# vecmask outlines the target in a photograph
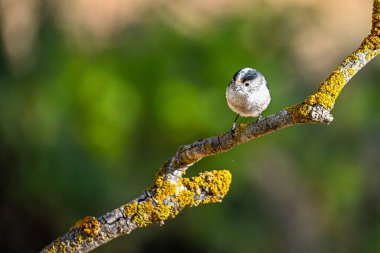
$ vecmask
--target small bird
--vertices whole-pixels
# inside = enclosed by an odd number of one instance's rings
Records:
[[[261,114],[268,106],[271,100],[270,93],[267,83],[264,77],[261,73],[254,69],[246,67],[239,70],[233,75],[233,77],[226,90],[226,96],[228,105],[237,115],[233,123],[231,131],[234,131],[236,126],[236,122],[239,116],[248,117],[259,117],[257,121],[260,121],[262,117]]]

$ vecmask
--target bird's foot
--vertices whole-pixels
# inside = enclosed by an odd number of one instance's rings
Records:
[[[232,124],[231,131],[234,132],[236,128],[236,124],[235,122]]]
[[[263,118],[261,114],[258,116],[258,118],[255,123],[256,123],[260,122]]]
[[[236,122],[240,115],[238,113],[234,120],[232,126],[231,130],[232,134],[235,132],[236,126]]]

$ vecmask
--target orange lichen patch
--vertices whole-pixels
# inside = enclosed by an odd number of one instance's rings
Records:
[[[370,35],[369,40],[372,44],[374,48],[374,50],[380,50],[380,35],[376,35],[378,36],[371,36]],[[379,54],[379,52],[376,53]]]
[[[369,37],[365,38],[359,50],[361,50],[364,52],[370,52],[374,50],[378,51],[379,49],[380,51],[380,33],[379,35],[371,36],[367,36]],[[380,52],[376,52],[376,56],[378,53]]]
[[[234,132],[234,136],[241,136],[242,134],[246,129],[249,125],[249,124],[242,123],[242,125],[241,123],[237,129],[236,127],[236,130]]]
[[[287,107],[286,109],[292,117],[294,123],[305,123],[310,122],[310,120],[309,115],[311,106],[307,104],[304,102],[297,104],[290,107]]]
[[[125,205],[124,206],[124,212],[127,217],[131,217],[136,214],[137,210],[138,202],[136,201],[134,201]]]
[[[207,192],[212,195],[217,196],[224,197],[228,192],[232,181],[232,177],[231,173],[227,170],[213,170],[215,171],[206,172],[201,174],[201,176],[204,176],[204,186]]]
[[[137,226],[142,227],[146,226],[153,223],[158,222],[164,221],[170,217],[173,217],[177,214],[171,206],[163,204],[164,200],[169,197],[174,197],[176,193],[176,185],[165,179],[163,175],[158,175],[155,182],[154,188],[152,191],[154,196],[154,200],[148,197],[146,201],[138,202],[135,201],[124,206],[124,210],[125,214],[129,217],[133,217],[132,220]]]
[[[202,173],[199,177],[185,178],[181,179],[178,183],[178,187],[182,186],[186,187],[178,193],[175,185],[166,180],[162,177],[158,177],[156,180],[155,189],[151,191],[154,193],[154,197],[148,198],[144,201],[140,202],[134,201],[124,206],[124,212],[128,217],[132,217],[132,221],[139,227],[144,227],[153,223],[161,222],[176,216],[183,208],[199,204],[199,201],[195,201],[195,194],[199,195],[203,192],[206,196],[206,199],[201,203],[211,203],[220,202],[223,197],[227,194],[231,183],[231,173],[225,169],[221,171],[214,171]],[[167,204],[163,202],[165,199],[172,197],[171,203],[177,203],[178,206],[171,204]]]
[[[172,209],[169,205],[162,204],[160,203],[156,205],[156,209],[155,207],[153,214],[152,212],[152,221],[154,222],[158,222],[167,220],[170,217],[174,218],[177,213],[178,212],[174,213],[173,211],[173,207]]]
[[[223,170],[219,171],[215,170],[208,172],[202,173],[197,177],[187,178],[183,178],[182,181],[183,185],[188,189],[198,195],[204,192],[208,195],[211,195],[205,200],[201,203],[211,203],[220,202],[222,198],[226,195],[229,189],[232,179],[231,173],[227,170]]]
[[[294,122],[301,123],[311,122],[310,112],[312,107],[316,105],[320,105],[329,110],[333,109],[336,99],[340,93],[346,82],[344,75],[341,71],[334,71],[325,82],[322,83],[316,93],[311,95],[305,99],[305,101],[287,108],[287,110],[292,116]]]
[[[372,29],[371,33],[374,35],[380,36],[380,1],[378,0],[374,0],[373,10],[372,19]]]
[[[158,174],[156,178],[155,183],[154,183],[156,187],[162,187],[164,183],[165,180],[163,175]]]
[[[142,227],[147,226],[147,225],[152,223],[150,215],[152,213],[152,209],[154,209],[154,207],[152,205],[152,199],[148,199],[146,202],[138,203],[136,213],[137,214],[133,216],[132,220],[137,226]]]
[[[316,105],[320,105],[328,110],[332,110],[334,106],[335,102],[337,98],[344,86],[347,82],[344,75],[342,71],[336,70],[329,77],[326,81],[322,83],[317,91],[313,94],[306,98],[304,102],[295,105],[287,108],[287,110],[292,116],[294,122],[301,123],[311,122],[312,120],[310,116],[311,108]],[[354,71],[348,71],[350,74],[356,72],[352,69]]]
[[[357,73],[358,69],[362,68],[367,62],[380,53],[380,34],[378,29],[376,31],[377,35],[371,35],[365,38],[359,48],[344,60],[342,64],[329,76],[326,81],[322,83],[317,91],[313,94],[306,98],[304,102],[295,105],[287,108],[287,110],[292,116],[294,123],[308,123],[313,121],[310,114],[314,106],[319,105],[328,110],[332,110],[336,101],[336,100],[346,83]],[[380,0],[375,4],[376,12],[376,20],[378,20],[376,24],[377,29],[380,27],[379,23],[380,17],[379,10],[380,12]]]
[[[201,182],[201,178],[199,177],[193,177],[191,178],[184,178],[180,181],[182,181],[182,185],[184,186],[191,191],[198,195],[201,193],[200,182]]]
[[[78,230],[83,232],[88,236],[92,237],[96,235],[99,231],[100,225],[100,223],[96,218],[91,216],[88,216],[84,218],[76,223],[75,226]]]
[[[222,197],[218,196],[212,196],[208,198],[207,198],[202,201],[203,204],[215,203],[220,202],[222,201]]]
[[[158,202],[161,202],[169,196],[173,196],[176,192],[176,185],[167,180],[162,176],[158,176],[156,179],[155,184],[155,197]]]
[[[144,202],[138,203],[137,208],[136,215],[133,216],[132,220],[136,225],[140,227],[144,227],[150,224],[166,220],[170,217],[174,217],[175,216],[172,211],[170,206],[166,205],[160,203],[156,205],[153,204],[153,200],[152,199],[148,199],[148,200]]]
[[[181,210],[186,207],[191,207],[195,205],[195,203],[194,199],[195,193],[187,190],[183,190],[172,200],[176,202],[177,202]]]
[[[52,243],[49,248],[43,250],[44,253],[64,252],[74,252],[74,250],[68,249],[65,244],[61,241],[59,240],[61,239],[57,239]]]
[[[344,77],[343,73],[338,71],[334,71],[324,83],[322,83],[318,90],[313,96],[312,102],[308,103],[309,105],[313,105],[317,104],[321,105],[325,108],[330,110],[333,109],[336,99],[344,86],[346,83],[345,77]],[[304,102],[308,102],[308,98],[307,100]]]
[[[56,252],[56,249],[54,245],[51,246],[53,247],[44,250],[43,253],[52,253]]]
[[[347,71],[348,72],[350,76],[354,76],[356,74],[356,70],[352,68],[348,68]]]

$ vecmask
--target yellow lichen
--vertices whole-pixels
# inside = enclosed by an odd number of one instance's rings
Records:
[[[81,244],[85,241],[85,239],[82,235],[79,235],[76,237],[75,244],[77,246]],[[86,241],[91,241],[92,238],[90,237],[85,238],[88,240]]]
[[[152,199],[150,199],[145,202],[139,203],[138,202],[136,213],[136,215],[134,215],[132,220],[137,226],[142,227],[146,226],[152,222],[150,219],[150,215],[152,211],[151,210],[155,207],[152,207]]]
[[[227,170],[223,170],[219,171],[216,170],[208,172],[202,173],[197,177],[187,178],[183,178],[183,185],[188,189],[198,195],[199,195],[202,191],[211,196],[202,201],[202,203],[211,203],[220,202],[222,198],[226,195],[229,189],[232,179],[231,173]],[[193,205],[196,205],[195,201]]]
[[[208,190],[206,191],[214,196],[218,196],[223,197],[228,193],[230,185],[232,180],[232,176],[230,172],[227,170],[223,170],[219,171],[217,170],[216,170],[204,173],[205,179],[205,185]]]
[[[370,51],[366,56],[367,61],[368,60],[371,60],[373,58],[378,54],[372,51]]]
[[[202,201],[203,204],[215,203],[220,202],[222,201],[222,197],[218,196],[212,196],[208,198],[207,198]]]
[[[79,221],[75,224],[75,228],[76,228],[80,231],[81,231],[88,236],[92,237],[96,235],[99,231],[100,226],[100,222],[94,217],[90,216],[88,216]]]
[[[352,76],[355,75],[356,72],[355,69],[351,68],[348,68],[347,71],[351,77]]]
[[[157,175],[155,182],[155,186],[158,187],[162,187],[163,184],[165,180],[164,179],[163,175]]]
[[[138,202],[136,201],[134,201],[125,205],[124,206],[124,212],[127,217],[131,217],[136,214],[137,210]]]
[[[170,217],[174,217],[176,214],[171,206],[163,204],[163,202],[167,197],[175,196],[176,192],[176,185],[165,179],[162,174],[156,177],[154,188],[152,190],[155,199],[148,197],[146,201],[138,202],[133,202],[124,206],[124,211],[127,216],[132,217],[132,220],[137,226],[142,227],[146,226],[152,223],[163,221]]]
[[[47,250],[49,251],[46,251],[50,253],[53,252],[70,252],[67,249],[66,245],[61,241],[59,240],[61,239],[56,239],[53,244],[51,248]],[[72,250],[71,252],[73,252]]]
[[[363,42],[358,49],[347,58],[329,77],[325,82],[321,84],[317,92],[304,101],[306,104],[311,105],[318,104],[329,110],[333,109],[336,99],[340,93],[347,81],[343,73],[344,66],[349,62],[355,62],[359,61],[358,54],[363,54],[372,58],[380,53],[375,51],[380,49],[380,38],[377,36],[368,36]],[[348,68],[347,71],[352,77],[357,71],[352,68]]]
[[[152,214],[152,221],[155,222],[164,221],[168,219],[169,217],[173,217],[176,215],[173,213],[173,209],[168,205],[164,205],[166,204],[159,203],[153,211],[154,211]]]
[[[317,104],[321,105],[325,108],[330,110],[334,107],[335,101],[342,89],[346,83],[346,81],[343,73],[339,71],[334,71],[327,80],[323,83],[321,85],[317,92],[315,94],[315,99]]]
[[[372,29],[371,34],[379,36],[380,34],[380,1],[378,0],[374,0],[373,10],[372,19]]]
[[[136,215],[134,215],[132,220],[136,225],[140,227],[144,227],[150,224],[157,222],[163,221],[167,219],[171,216],[173,216],[173,214],[170,206],[159,203],[155,205],[154,206],[153,201],[152,199],[148,199],[148,200],[144,202],[138,203],[137,208]]]
[[[310,114],[311,108],[316,105],[320,105],[329,110],[333,108],[337,97],[346,83],[344,75],[341,71],[335,70],[329,77],[326,81],[322,83],[316,93],[311,95],[305,99],[305,101],[287,108],[287,110],[292,116],[294,122],[302,123],[311,122]]]
[[[246,128],[250,125],[248,124],[242,123],[242,125],[241,123],[237,129],[236,127],[236,130],[234,132],[234,136],[241,136],[244,131],[245,133]]]
[[[124,206],[124,211],[127,216],[130,217],[135,224],[140,227],[144,227],[150,224],[164,221],[171,217],[175,217],[183,208],[196,205],[200,203],[200,201],[195,199],[195,194],[200,194],[203,192],[208,195],[206,199],[202,203],[212,203],[220,201],[227,192],[228,192],[231,181],[231,175],[229,171],[224,170],[222,171],[216,171],[206,172],[197,177],[187,178],[183,178],[176,184],[171,183],[170,181],[165,179],[163,175],[157,177],[153,188],[152,189],[153,196],[146,199],[140,202],[134,201]],[[163,201],[168,198],[172,198],[170,202],[174,202],[178,204],[178,206],[171,204],[167,204]],[[182,186],[186,187],[177,192],[177,188]]]
[[[160,176],[156,178],[155,185],[155,199],[159,202],[161,202],[169,196],[171,196],[175,194],[176,192],[176,185],[167,180],[165,180],[163,176]]]
[[[76,252],[76,249],[85,241],[90,242],[94,240],[93,236],[96,235],[91,233],[95,230],[93,229],[95,228],[90,228],[91,226],[96,227],[96,222],[94,222],[95,217],[85,217],[85,218],[77,222],[76,225],[69,231],[75,233],[74,241],[69,240],[71,239],[65,238],[59,238],[55,240],[51,246],[43,251],[44,253],[63,252],[63,253],[70,252]],[[76,232],[73,230],[77,229],[77,231]],[[85,234],[83,237],[83,232]],[[85,235],[86,238],[84,238]],[[91,224],[93,225],[88,225]],[[89,230],[86,229],[88,228]],[[78,232],[79,229],[79,234]]]
[[[293,122],[302,123],[311,121],[309,119],[310,105],[304,102],[297,104],[290,107],[287,107],[286,109],[292,117],[293,121]]]
[[[359,48],[344,60],[342,64],[329,76],[326,81],[322,83],[316,92],[308,97],[301,103],[287,108],[287,110],[292,116],[294,122],[301,123],[311,122],[312,120],[310,114],[312,107],[318,104],[328,110],[332,110],[336,101],[336,100],[349,78],[356,74],[357,70],[351,67],[347,69],[347,64],[353,63],[360,67],[365,63],[360,62],[359,55],[364,55],[368,61],[380,53],[380,35],[379,31],[380,23],[380,4],[375,3],[374,20],[375,20],[374,25],[376,29],[372,31],[372,34],[365,38]],[[344,72],[350,76],[345,77]]]
[[[200,185],[200,181],[201,181],[200,177],[193,177],[191,178],[184,178],[181,180],[183,185],[188,189],[198,195],[201,193]]]
[[[43,252],[46,253],[52,253],[56,252],[56,249],[54,245],[51,246],[53,247],[44,250]]]
[[[364,39],[361,45],[357,51],[358,52],[368,53],[374,51],[375,55],[379,54],[378,50],[380,50],[380,35],[374,35],[372,34],[370,35]]]
[[[182,190],[173,200],[179,204],[180,209],[182,209],[186,207],[190,207],[195,205],[194,198],[195,193],[187,190]]]

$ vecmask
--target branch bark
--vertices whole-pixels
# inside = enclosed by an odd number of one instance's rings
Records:
[[[330,123],[334,120],[331,111],[340,93],[344,87],[355,74],[380,53],[380,0],[373,0],[372,26],[371,32],[354,52],[345,59],[319,87],[317,91],[298,104],[289,107],[267,117],[256,123],[242,124],[233,132],[229,131],[219,135],[199,140],[179,148],[175,155],[162,165],[157,174],[153,185],[150,189],[145,190],[143,194],[130,202],[98,218],[88,216],[77,222],[68,232],[51,243],[39,252],[51,253],[56,252],[88,252],[120,236],[128,234],[136,229],[156,223],[163,224],[165,220],[176,217],[184,208],[204,204],[220,202],[228,192],[231,181],[231,173],[226,170],[205,172],[196,177],[188,178],[183,176],[189,167],[203,158],[225,152],[241,144],[277,130],[297,124],[316,123]]]

